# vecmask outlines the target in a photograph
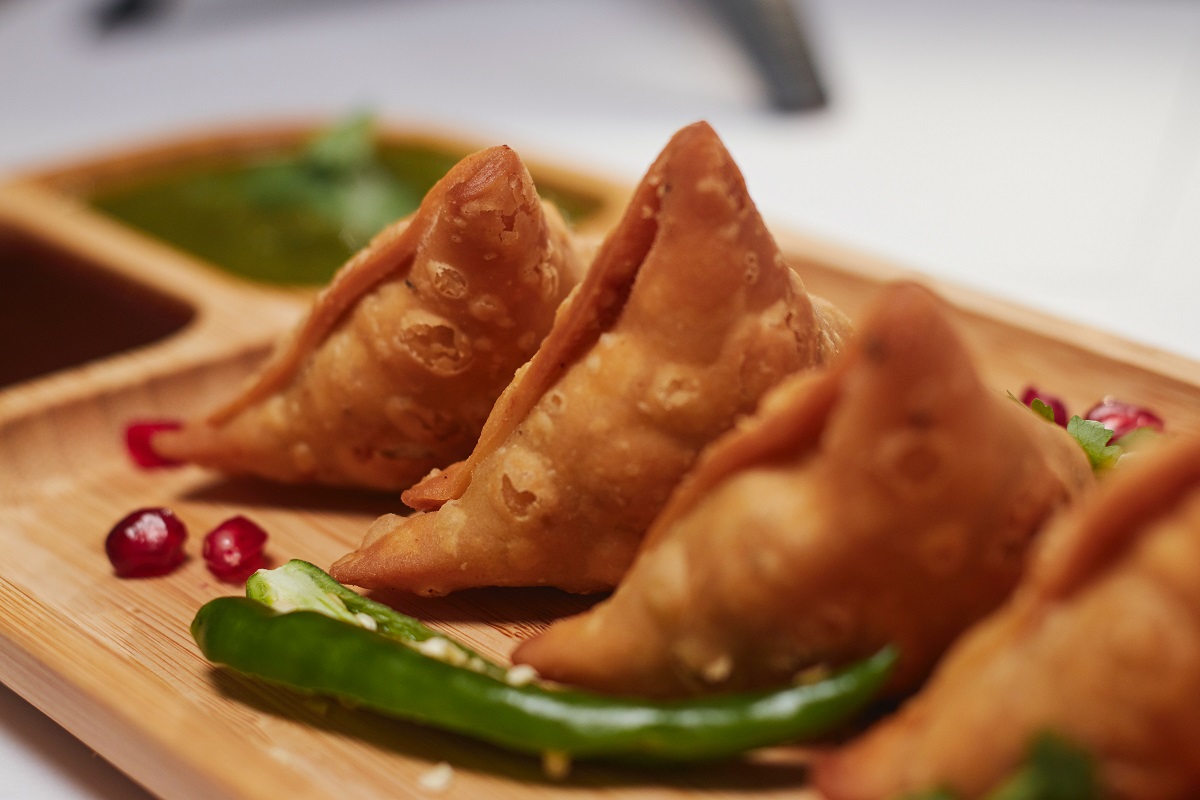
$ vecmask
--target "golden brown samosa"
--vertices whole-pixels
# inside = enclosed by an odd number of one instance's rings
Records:
[[[914,283],[891,286],[862,320],[844,356],[827,369],[793,378],[767,397],[760,412],[709,447],[653,525],[632,568],[610,599],[522,644],[513,656],[550,679],[606,691],[661,697],[761,688],[784,684],[809,667],[844,665],[894,643],[901,655],[888,687],[895,693],[914,687],[958,633],[1002,602],[1021,574],[1026,547],[1047,517],[1094,482],[1086,456],[1066,432],[1014,401],[985,387],[938,298]]]
[[[501,145],[465,158],[431,189],[415,215],[388,228],[343,267],[317,299],[308,317],[242,394],[207,418],[155,437],[153,447],[160,454],[233,473],[255,474],[283,482],[312,482],[396,490],[409,487],[434,468],[443,467],[469,454],[494,402],[549,331],[556,308],[583,275],[582,259],[562,218],[553,207],[540,201],[526,167],[512,149]]]
[[[331,571],[340,581],[366,587],[392,587],[435,596],[474,586],[546,584],[582,594],[611,588],[625,572],[646,528],[701,447],[755,407],[762,394],[786,375],[823,362],[839,347],[846,323],[833,308],[813,302],[781,254],[748,195],[740,172],[710,126],[700,122],[677,132],[639,185],[623,218],[600,247],[584,282],[564,307],[546,341],[499,400],[470,459],[429,478],[403,495],[405,502],[427,511],[407,517],[385,516],[375,523],[360,548],[334,564]]]
[[[1090,758],[1105,797],[1151,800],[1200,797],[1200,610],[1200,440],[1188,438],[1137,456],[1138,461],[1117,471],[1090,503],[1082,504],[1048,530],[1032,561],[1030,572],[1007,605],[966,634],[947,656],[927,686],[895,715],[840,751],[819,759],[815,778],[832,800],[891,798],[940,787],[965,800],[985,796],[1018,768],[1032,739],[1048,734],[1066,741]]]

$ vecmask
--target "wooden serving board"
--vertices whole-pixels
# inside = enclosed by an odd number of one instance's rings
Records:
[[[200,535],[230,515],[247,514],[270,531],[269,554],[276,564],[297,556],[325,566],[356,545],[376,515],[402,508],[396,496],[279,486],[222,478],[196,468],[141,472],[127,461],[120,438],[124,424],[134,418],[177,417],[208,408],[231,393],[263,356],[275,337],[303,312],[299,298],[258,288],[188,264],[188,257],[92,214],[48,184],[31,181],[0,188],[0,230],[20,230],[87,258],[91,263],[187,299],[198,311],[189,327],[161,342],[0,391],[0,679],[151,791],[167,798],[381,797],[572,797],[669,798],[696,792],[712,798],[804,796],[803,752],[780,748],[737,763],[659,772],[580,764],[561,782],[545,778],[538,762],[453,735],[308,698],[213,667],[198,654],[188,624],[204,601],[241,590],[218,582],[207,571],[198,555]],[[1013,393],[1034,382],[1079,408],[1109,393],[1155,408],[1175,431],[1200,430],[1200,364],[924,278],[952,303],[990,382]],[[436,601],[402,597],[382,598],[498,658],[507,657],[517,641],[559,616],[585,608],[589,601],[551,590],[469,591]],[[134,581],[115,578],[103,551],[104,535],[121,516],[142,506],[171,506],[192,532],[187,563],[169,576]],[[803,236],[780,235],[782,245],[810,288],[855,315],[888,280],[918,277],[887,263]],[[424,786],[421,779],[442,761],[454,767],[450,784],[441,790]]]

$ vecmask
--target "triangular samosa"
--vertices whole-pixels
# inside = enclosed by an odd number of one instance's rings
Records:
[[[1026,577],[1007,605],[966,634],[946,657],[925,688],[896,714],[842,750],[818,759],[816,777],[826,796],[838,800],[912,796],[936,788],[955,798],[1019,797],[1016,786],[1057,779],[1060,788],[1043,796],[1133,798],[1151,800],[1200,797],[1200,541],[1200,441],[1189,437],[1131,457],[1109,478],[1091,503],[1080,505],[1046,532]],[[1048,758],[1037,753],[1058,753],[1057,762],[1077,765],[1053,774],[1036,771]],[[1025,768],[1023,784],[1012,776]]]
[[[664,697],[754,689],[786,684],[807,669],[844,665],[893,644],[900,654],[889,685],[893,693],[914,687],[959,632],[1002,602],[1021,575],[1026,548],[1048,516],[1094,483],[1085,453],[1065,431],[982,383],[967,349],[934,294],[912,283],[889,287],[863,320],[843,356],[828,369],[795,377],[767,396],[761,411],[709,447],[653,525],[631,570],[611,597],[581,615],[561,621],[519,647],[513,658],[553,680],[607,691]]]
[[[374,524],[360,549],[332,565],[338,580],[365,587],[391,587],[435,596],[474,586],[545,584],[580,593],[610,589],[625,572],[649,523],[704,445],[754,409],[761,395],[786,375],[824,362],[839,348],[845,324],[838,311],[809,297],[797,275],[789,268],[748,195],[741,174],[710,126],[698,123],[678,131],[644,177],[621,221],[600,247],[584,282],[566,303],[546,341],[498,401],[469,459],[429,478],[402,496],[425,513],[385,516]]]
[[[501,145],[465,158],[431,189],[415,215],[386,229],[341,269],[316,300],[309,315],[241,395],[208,417],[154,437],[153,447],[159,454],[233,473],[253,474],[284,482],[309,482],[398,490],[409,487],[434,468],[445,467],[470,453],[493,403],[549,331],[557,307],[582,276],[583,264],[565,224],[555,208],[540,201],[527,169],[513,150]]]

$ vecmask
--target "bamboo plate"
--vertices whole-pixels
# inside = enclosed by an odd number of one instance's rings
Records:
[[[464,738],[305,698],[211,667],[198,653],[187,628],[198,606],[216,596],[239,591],[212,578],[198,557],[198,535],[235,513],[248,514],[270,531],[269,552],[276,564],[296,556],[324,566],[356,545],[374,516],[401,507],[396,496],[280,487],[246,480],[226,480],[201,470],[139,471],[128,463],[119,437],[125,423],[134,418],[183,416],[209,407],[229,394],[303,310],[304,297],[225,277],[187,256],[87,210],[69,188],[79,180],[134,163],[124,156],[43,174],[0,187],[0,241],[51,252],[77,270],[104,276],[104,289],[151,304],[176,333],[106,358],[0,390],[0,679],[149,790],[166,798],[387,797],[575,797],[668,798],[702,791],[706,797],[796,797],[804,782],[803,753],[782,749],[760,753],[748,761],[675,771],[640,771],[581,763],[564,782],[545,778],[538,763]],[[1108,393],[1155,408],[1175,431],[1200,430],[1200,364],[917,275],[847,249],[791,233],[779,240],[810,289],[855,314],[888,280],[917,276],[949,299],[993,386],[1015,392],[1031,382],[1057,393],[1077,408]],[[584,608],[589,601],[550,590],[468,591],[435,601],[398,597],[383,598],[495,657],[506,657],[518,641],[555,617]],[[187,563],[167,577],[138,580],[116,579],[103,552],[103,539],[114,521],[142,506],[171,506],[192,530]],[[422,781],[440,761],[453,765],[452,781],[443,790]],[[590,191],[603,184],[562,171],[557,177]],[[605,213],[619,214],[621,192],[604,193]],[[37,341],[8,345],[35,350]]]

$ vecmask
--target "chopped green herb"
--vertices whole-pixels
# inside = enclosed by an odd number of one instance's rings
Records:
[[[390,223],[404,216],[419,204],[420,198],[410,185],[395,178],[378,159],[374,144],[373,121],[369,115],[358,115],[350,118],[315,138],[299,157],[264,164],[247,176],[246,187],[250,201],[265,208],[292,208],[312,213],[338,230],[345,245],[352,251],[364,247],[373,235]]]
[[[1109,445],[1113,433],[1101,423],[1093,420],[1085,420],[1077,415],[1068,420],[1067,431],[1080,445],[1088,458],[1093,470],[1099,472],[1114,467],[1120,457],[1122,450],[1121,445]]]
[[[1005,781],[985,795],[985,800],[1099,800],[1102,794],[1092,759],[1085,751],[1056,734],[1045,731],[1031,739],[1024,764]],[[935,789],[905,796],[904,800],[956,800],[957,795],[946,789]]]
[[[987,800],[1091,800],[1102,796],[1092,760],[1086,752],[1056,734],[1043,732],[1032,741],[1025,766],[987,796]]]
[[[1123,456],[1149,448],[1160,444],[1166,434],[1150,426],[1142,426],[1134,429],[1121,437],[1118,445],[1122,451],[1121,455]]]
[[[1124,452],[1123,445],[1109,443],[1114,433],[1098,421],[1084,419],[1075,414],[1067,423],[1066,430],[1073,437],[1083,450],[1094,472],[1099,473],[1115,467]],[[1035,397],[1026,407],[1051,424],[1055,423],[1053,407]],[[1022,405],[1027,405],[1010,391],[1006,393],[1009,399]]]
[[[1055,422],[1054,412],[1052,407],[1044,402],[1039,398],[1034,398],[1029,406],[1033,411],[1041,416],[1051,423]]]
[[[308,146],[304,158],[311,167],[336,174],[350,172],[372,166],[375,158],[375,151],[373,142],[374,122],[373,116],[367,113],[360,113],[348,117],[317,136]]]
[[[957,800],[957,797],[951,791],[944,789],[937,789],[904,796],[903,800]]]

